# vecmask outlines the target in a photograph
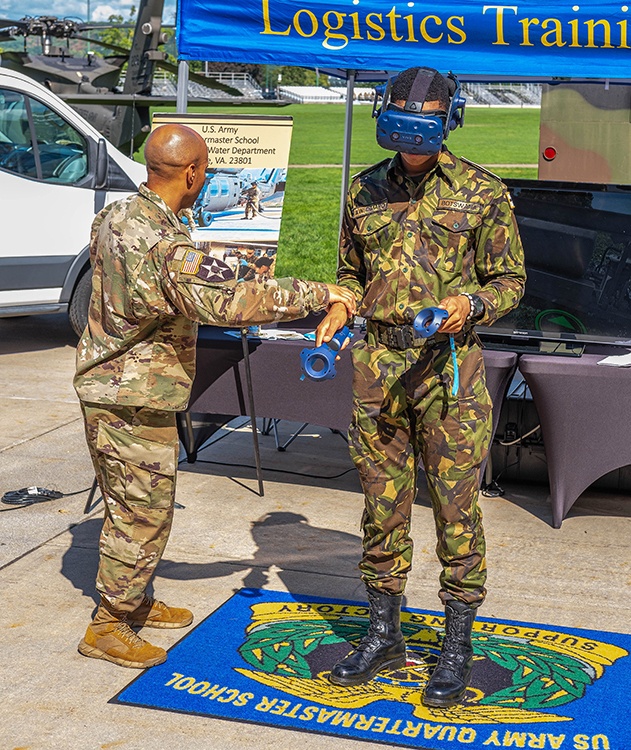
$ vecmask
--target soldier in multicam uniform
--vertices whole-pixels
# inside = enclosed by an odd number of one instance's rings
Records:
[[[100,557],[97,585],[102,600],[79,648],[80,653],[138,669],[164,662],[167,653],[137,636],[130,626],[185,627],[193,620],[191,611],[173,608],[144,594],[165,547],[172,522],[178,449],[175,412],[186,408],[194,375],[197,323],[244,326],[298,318],[338,301],[354,309],[354,296],[347,290],[331,285],[286,279],[237,283],[228,265],[197,250],[178,214],[192,206],[203,185],[208,156],[204,139],[187,126],[164,125],[148,137],[145,153],[149,178],[136,194],[106,207],[93,222],[91,241],[93,284],[88,325],[78,345],[75,384],[84,415],[88,445],[105,503],[105,518],[100,540]]]
[[[477,499],[481,464],[487,455],[491,434],[491,410],[480,343],[472,328],[475,321],[489,325],[517,305],[525,284],[523,253],[508,191],[498,178],[472,163],[453,155],[440,142],[433,153],[401,152],[355,176],[349,191],[341,235],[338,283],[355,292],[359,313],[367,319],[367,335],[352,348],[354,412],[349,435],[350,450],[365,492],[363,556],[359,566],[370,604],[370,629],[356,649],[334,667],[329,678],[337,685],[356,685],[370,679],[381,670],[398,668],[405,663],[405,644],[399,627],[401,600],[412,559],[410,516],[416,492],[417,462],[422,459],[431,497],[438,542],[436,550],[442,566],[440,597],[446,612],[446,632],[439,661],[424,692],[423,701],[432,706],[454,706],[466,691],[472,663],[471,632],[476,609],[485,598],[485,542]],[[455,76],[444,77],[434,69],[414,68],[401,72],[392,85],[389,111],[405,113],[407,117],[438,116],[446,119],[443,135],[462,121],[450,120],[457,84]],[[412,323],[421,308],[438,305],[450,314],[432,338],[415,338]],[[318,329],[317,343],[330,338],[348,320],[345,307],[334,305]],[[456,395],[451,393],[457,377],[450,353],[450,334],[454,336],[459,383]]]

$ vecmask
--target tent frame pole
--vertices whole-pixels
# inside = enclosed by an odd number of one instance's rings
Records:
[[[349,183],[349,178],[351,154],[352,129],[353,111],[353,101],[356,76],[356,70],[347,70],[347,81],[346,102],[345,119],[344,142],[342,173],[342,183],[340,201],[339,229],[340,233],[342,225]]]
[[[187,60],[180,60],[178,64],[177,89],[176,94],[176,112],[179,114],[184,114],[187,112],[188,96],[189,67]]]

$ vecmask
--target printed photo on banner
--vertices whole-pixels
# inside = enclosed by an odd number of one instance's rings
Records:
[[[205,183],[192,210],[191,236],[199,250],[228,264],[237,279],[271,278],[274,273],[285,191],[293,118],[285,116],[169,114],[156,113],[153,118],[153,128],[170,123],[184,124],[196,130],[204,139],[208,147],[209,160]]]

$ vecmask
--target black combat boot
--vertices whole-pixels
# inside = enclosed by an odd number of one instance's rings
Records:
[[[406,664],[405,642],[400,629],[400,611],[402,596],[394,596],[382,593],[367,585],[367,589],[370,611],[370,622],[368,631],[356,648],[347,656],[335,665],[331,671],[329,678],[334,685],[351,686],[367,682],[382,670],[393,670],[401,668]]]
[[[472,626],[475,618],[476,608],[458,600],[449,600],[445,607],[445,634],[438,662],[425,689],[422,703],[434,707],[449,707],[457,704],[465,692],[470,677],[473,661],[473,651],[471,641]]]

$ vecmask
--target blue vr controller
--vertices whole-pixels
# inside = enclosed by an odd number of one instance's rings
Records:
[[[422,338],[427,338],[435,334],[445,319],[449,317],[448,311],[444,309],[436,307],[428,307],[420,311],[415,318],[413,322],[413,328],[416,335]],[[459,385],[459,370],[454,338],[453,334],[449,334],[449,338],[453,370],[454,376],[453,375],[452,396],[458,395]]]
[[[413,328],[416,336],[423,338],[427,338],[435,334],[443,322],[449,315],[446,309],[435,307],[428,307],[420,311],[416,316],[413,322]]]
[[[328,343],[324,343],[313,349],[306,348],[302,350],[300,355],[303,374],[301,380],[307,377],[315,381],[330,379],[336,376],[335,359],[338,353],[345,341],[353,336],[349,329],[345,326],[333,336],[333,337]]]

